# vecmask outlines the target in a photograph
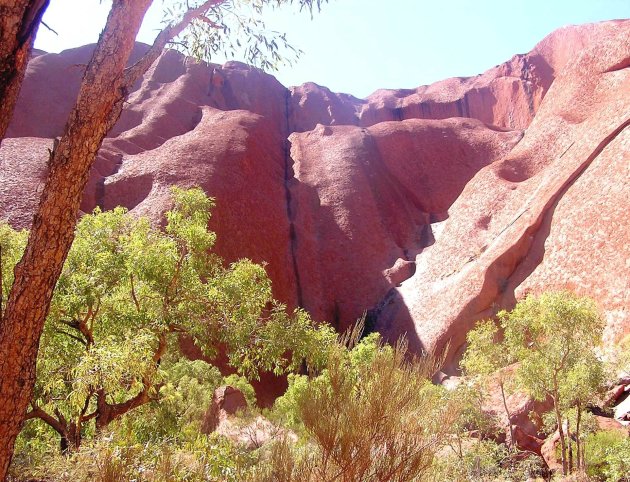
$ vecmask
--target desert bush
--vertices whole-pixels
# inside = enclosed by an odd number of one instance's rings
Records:
[[[444,444],[456,414],[442,388],[431,384],[430,379],[436,369],[435,361],[429,357],[407,361],[404,343],[396,347],[382,346],[377,335],[371,335],[352,350],[339,350],[332,353],[325,370],[318,376],[310,378],[295,377],[288,392],[276,405],[290,421],[301,423],[307,438],[303,445],[294,447],[284,441],[275,445],[257,474],[259,480],[312,481],[409,481],[418,479],[430,470],[437,450]]]
[[[463,449],[462,453],[456,452],[442,451],[427,480],[438,482],[446,480],[453,481],[520,481],[539,477],[544,474],[544,463],[540,457],[535,454],[516,453],[505,445],[491,440],[481,440],[468,437],[462,445]]]
[[[616,431],[598,431],[589,435],[585,441],[585,449],[586,473],[595,480],[605,480],[611,482],[615,482],[625,480],[629,480],[630,474],[630,439],[625,435]]]
[[[13,466],[9,481],[36,480],[48,480],[58,482],[115,482],[128,481],[149,482],[177,482],[181,481],[202,482],[208,481],[239,482],[246,479],[257,459],[256,454],[247,451],[224,438],[200,436],[186,442],[179,442],[175,440],[165,440],[129,445],[118,439],[115,433],[109,433],[89,441],[77,450],[66,455],[50,451],[36,466]]]

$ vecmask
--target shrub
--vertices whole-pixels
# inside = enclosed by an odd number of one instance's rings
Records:
[[[586,439],[585,444],[585,454],[587,473],[589,476],[599,480],[607,480],[611,482],[615,482],[622,480],[630,474],[630,439],[622,433],[615,431],[599,431],[589,435]]]
[[[431,468],[435,453],[444,443],[451,425],[456,415],[443,393],[443,389],[432,384],[429,379],[436,369],[435,362],[429,358],[405,361],[405,348],[402,344],[395,348],[380,345],[377,336],[371,336],[349,352],[340,350],[332,354],[326,368],[321,375],[310,379],[294,377],[290,391],[278,403],[278,409],[290,414],[290,419],[301,423],[307,436],[305,445],[292,447],[286,442],[277,443],[257,475],[260,480],[310,481],[329,480],[349,481],[368,480],[412,480],[425,474]]]

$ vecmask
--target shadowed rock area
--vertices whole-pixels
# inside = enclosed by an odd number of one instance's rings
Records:
[[[286,89],[272,76],[235,61],[222,66],[197,63],[174,51],[166,51],[135,87],[122,116],[101,149],[83,201],[82,211],[122,205],[157,222],[170,205],[169,187],[199,185],[218,201],[209,227],[218,233],[217,252],[229,262],[245,256],[267,264],[276,297],[291,307],[301,306],[342,330],[369,309],[368,323],[392,340],[406,333],[414,350],[441,350],[450,344],[449,360],[455,360],[474,321],[511,306],[528,291],[568,288],[597,299],[608,321],[606,337],[611,343],[630,333],[630,224],[628,220],[630,164],[630,20],[566,27],[549,35],[532,50],[475,77],[450,79],[412,90],[380,90],[362,100],[311,83]],[[62,130],[93,46],[87,46],[55,54],[40,54],[31,60],[13,122],[0,151],[0,217],[17,227],[28,227],[45,174],[49,147]],[[135,56],[147,47],[138,43]]]

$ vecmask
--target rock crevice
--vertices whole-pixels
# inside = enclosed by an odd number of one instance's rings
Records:
[[[81,210],[122,205],[157,222],[170,206],[170,187],[199,185],[217,200],[210,226],[218,235],[216,251],[230,263],[243,256],[266,264],[274,285],[274,295],[291,309],[302,305],[318,320],[333,322],[343,330],[370,308],[368,323],[393,340],[405,334],[415,350],[439,350],[450,342],[453,363],[474,321],[510,305],[527,291],[567,288],[593,296],[603,305],[613,341],[630,333],[630,286],[622,281],[630,254],[628,217],[630,85],[630,20],[566,27],[547,36],[530,53],[518,55],[476,77],[451,79],[411,89],[377,91],[363,100],[310,83],[286,89],[274,77],[236,61],[220,66],[193,62],[174,51],[165,52],[133,91],[120,120],[102,147],[86,191]],[[0,217],[19,227],[27,227],[35,207],[51,137],[59,135],[78,89],[82,73],[73,66],[87,61],[92,48],[88,46],[56,54],[40,54],[31,60],[9,135],[0,149]],[[147,46],[137,45],[134,55],[140,55]]]

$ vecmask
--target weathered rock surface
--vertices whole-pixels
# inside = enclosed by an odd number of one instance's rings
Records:
[[[247,402],[243,393],[239,389],[226,385],[217,388],[214,393],[212,401],[203,418],[201,432],[208,434],[213,432],[217,429],[221,422],[234,415],[239,411],[247,409]]]
[[[475,77],[450,79],[416,89],[379,91],[362,100],[312,84],[287,89],[269,75],[234,61],[223,66],[194,63],[173,51],[165,52],[132,92],[126,109],[100,151],[81,209],[122,205],[157,222],[170,205],[169,187],[199,185],[218,200],[210,225],[218,234],[217,252],[229,262],[241,257],[267,262],[276,297],[293,307],[300,305],[343,330],[369,308],[369,323],[392,340],[405,333],[414,349],[442,350],[450,341],[449,360],[455,361],[468,331],[477,319],[489,316],[528,292],[565,287],[596,298],[607,318],[606,340],[614,341],[630,332],[630,228],[628,219],[630,168],[630,20],[563,28],[550,35],[530,51]],[[60,135],[91,49],[84,47],[57,54],[40,54],[32,59],[9,133],[0,150],[0,218],[26,228],[36,203],[53,137]],[[138,44],[136,56],[146,47]]]
[[[272,441],[286,438],[293,441],[297,441],[297,436],[292,432],[277,426],[264,417],[259,415],[254,417],[239,417],[235,415],[244,415],[241,412],[247,409],[247,403],[245,397],[241,391],[231,386],[221,386],[215,390],[211,404],[203,418],[201,431],[206,434],[215,433],[224,436],[252,451]]]
[[[441,350],[450,342],[452,356],[462,347],[466,333],[475,320],[493,315],[499,309],[512,306],[516,298],[528,291],[568,288],[594,297],[601,305],[608,322],[607,339],[618,339],[630,329],[628,314],[630,299],[628,264],[630,245],[628,218],[628,201],[630,116],[630,45],[617,36],[630,34],[630,21],[613,24],[600,24],[592,39],[557,75],[521,141],[503,158],[480,170],[449,209],[449,215],[434,245],[416,256],[416,273],[393,292],[378,316],[378,328],[394,337],[406,332],[416,334],[411,340],[417,349]]]

